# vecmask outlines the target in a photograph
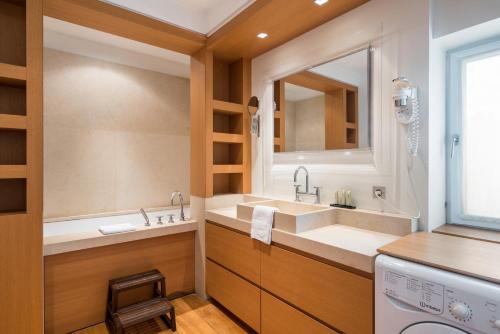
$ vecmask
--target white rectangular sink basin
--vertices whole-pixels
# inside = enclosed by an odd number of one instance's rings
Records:
[[[237,204],[237,218],[248,221],[252,220],[253,209],[257,205],[276,207],[280,211],[275,214],[274,228],[286,231],[292,233],[299,233],[318,228],[334,224],[335,214],[334,209],[312,204],[303,203],[278,200],[267,200],[265,201]]]

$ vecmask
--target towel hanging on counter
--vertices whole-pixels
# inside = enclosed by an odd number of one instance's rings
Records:
[[[279,212],[279,208],[264,206],[256,205],[253,211],[251,229],[251,238],[258,240],[266,244],[270,245],[272,237],[272,230],[274,219],[274,213]]]

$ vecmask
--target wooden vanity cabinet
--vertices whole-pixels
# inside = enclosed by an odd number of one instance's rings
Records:
[[[206,286],[207,294],[213,298],[221,304],[249,326],[256,331],[260,333],[260,301],[261,291],[259,287],[238,276],[226,269],[210,260],[206,260]]]
[[[248,235],[208,222],[206,226],[206,276],[207,294],[213,298],[259,333],[266,334],[286,333],[290,334],[306,333],[333,334],[339,332],[351,334],[373,334],[374,309],[373,280],[287,249],[274,245],[268,246],[251,239]]]
[[[271,293],[339,330],[351,334],[362,334],[373,333],[373,280],[346,271],[333,266],[276,246],[266,247],[261,254],[261,288]]]
[[[301,334],[305,333],[324,334],[339,334],[337,332],[310,317],[270,294],[262,290],[261,297],[261,313],[262,317],[261,324],[261,334]]]
[[[252,239],[247,235],[224,228],[211,223],[206,224],[206,257],[214,262],[219,264],[248,280],[258,285],[260,284],[260,246],[258,241]]]

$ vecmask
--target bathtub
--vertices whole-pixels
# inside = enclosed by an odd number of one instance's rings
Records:
[[[131,241],[197,230],[198,224],[194,221],[189,219],[190,215],[190,207],[184,209],[187,221],[179,221],[180,209],[173,209],[147,212],[151,225],[152,226],[146,227],[144,217],[139,213],[114,214],[106,216],[85,217],[59,221],[48,221],[43,224],[44,242],[44,256],[51,255],[67,252]],[[138,227],[135,231],[106,235],[104,235],[98,230],[100,226],[119,224],[124,224],[129,223]],[[174,214],[174,223],[168,223],[168,214]],[[157,224],[157,216],[162,216],[163,224]]]

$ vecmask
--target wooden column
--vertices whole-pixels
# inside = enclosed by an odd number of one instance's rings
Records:
[[[0,284],[2,288],[0,303],[0,311],[2,315],[0,323],[0,333],[43,333],[43,295],[42,262],[43,258],[42,215],[42,163],[43,135],[42,112],[43,105],[42,78],[43,64],[42,60],[43,48],[42,42],[43,28],[42,0],[10,1],[0,0],[0,214]]]

